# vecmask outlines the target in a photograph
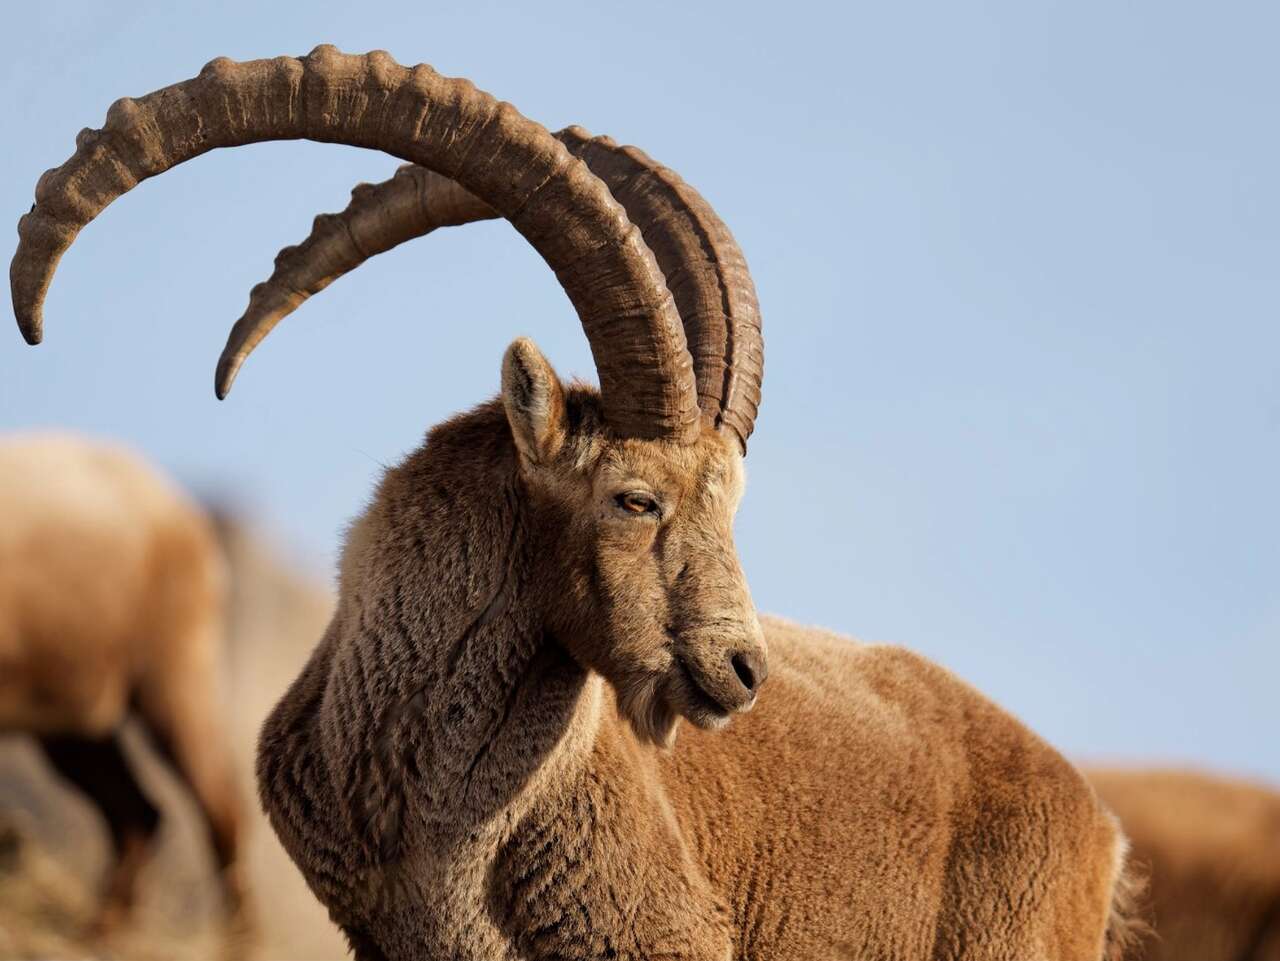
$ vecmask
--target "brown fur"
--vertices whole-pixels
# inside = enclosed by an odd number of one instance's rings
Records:
[[[1280,792],[1260,785],[1185,771],[1161,770],[1094,770],[1087,773],[1102,797],[1118,813],[1132,842],[1135,859],[1149,874],[1149,911],[1154,933],[1127,957],[1142,957],[1150,961],[1280,961]]]
[[[202,513],[152,468],[124,450],[70,436],[30,435],[0,441],[0,730],[35,734],[56,770],[99,807],[111,832],[116,861],[108,875],[100,925],[108,928],[128,915],[137,873],[152,847],[159,817],[125,761],[118,739],[125,716],[134,712],[191,790],[204,816],[233,907],[240,903],[237,860],[241,814],[237,806],[230,750],[223,732],[217,694],[226,571],[211,526]]]
[[[371,505],[347,537],[336,616],[309,663],[263,728],[258,764],[260,794],[277,833],[361,959],[842,959],[846,958],[1099,959],[1122,868],[1124,840],[1086,782],[1058,753],[947,672],[910,653],[755,617],[730,534],[743,477],[736,445],[709,429],[694,445],[614,439],[603,425],[594,391],[563,388],[531,343],[517,340],[504,361],[503,398],[435,428],[422,448],[386,475]],[[757,706],[734,685],[729,653],[748,652],[763,677],[766,640],[770,676]],[[659,501],[661,516],[627,514],[614,497],[637,488]]]

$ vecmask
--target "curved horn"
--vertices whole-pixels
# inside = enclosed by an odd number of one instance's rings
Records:
[[[453,226],[500,217],[496,211],[450,179],[414,164],[403,164],[390,179],[375,185],[360,183],[353,190],[350,205],[338,214],[319,214],[314,220],[310,235],[299,245],[282,248],[275,257],[272,276],[252,288],[248,306],[233,328],[234,340],[260,342],[283,318],[298,308],[303,302],[371,257],[443,226]]]
[[[763,360],[760,310],[745,259],[727,227],[694,189],[636,148],[619,146],[608,137],[593,137],[576,125],[553,135],[608,185],[654,254],[681,315],[697,381],[700,407],[715,427],[733,429],[745,452],[760,400]],[[311,296],[373,256],[439,228],[493,218],[498,214],[452,181],[413,165],[403,165],[389,181],[356,185],[349,206],[339,214],[317,216],[311,234],[300,246],[284,248],[277,256],[272,277],[253,288],[248,308],[237,324],[259,339]]]
[[[582,127],[573,126],[555,135],[603,181],[642,232],[665,277],[680,314],[693,361],[701,409],[718,429],[732,429],[745,451],[760,404],[763,373],[763,342],[758,297],[743,253],[728,228],[705,199],[672,170],[656,162],[635,146],[620,146],[608,136],[592,137]]]
[[[41,306],[57,263],[80,229],[116,198],[141,181],[212,149],[270,140],[305,139],[379,149],[449,177],[511,221],[553,269],[579,315],[595,358],[606,418],[613,429],[627,436],[690,439],[698,429],[695,381],[678,313],[651,252],[603,183],[541,127],[463,80],[444,78],[425,65],[406,69],[381,50],[354,57],[323,45],[301,60],[287,57],[238,63],[220,57],[207,65],[198,76],[135,100],[126,98],[113,103],[102,131],[81,131],[73,157],[39,179],[34,209],[19,222],[20,242],[10,270],[15,314],[28,342],[40,342]],[[218,365],[217,390],[222,397],[257,340],[234,330]]]

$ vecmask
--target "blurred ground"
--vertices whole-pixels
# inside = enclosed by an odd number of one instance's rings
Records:
[[[218,891],[213,883],[211,860],[190,800],[166,768],[155,760],[140,730],[130,730],[127,742],[143,783],[165,815],[157,854],[142,872],[136,921],[106,943],[88,943],[80,937],[96,903],[96,884],[105,863],[107,847],[104,825],[89,805],[55,780],[35,747],[23,737],[0,737],[0,959],[51,958],[207,959],[221,956]],[[253,754],[257,733],[266,714],[292,680],[328,622],[332,596],[317,580],[309,581],[241,523],[224,520],[223,529],[233,574],[228,668],[231,676],[229,712],[249,828],[247,864],[260,929],[253,957],[304,961],[347,957],[346,945],[276,840],[253,794]]]

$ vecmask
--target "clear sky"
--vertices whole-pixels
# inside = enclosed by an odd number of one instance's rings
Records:
[[[37,175],[67,158],[79,128],[100,125],[110,102],[192,76],[208,58],[301,54],[323,41],[353,52],[376,48],[471,79],[553,129],[575,122],[641,146],[700,188],[734,230],[752,266],[765,314],[768,372],[738,531],[741,554],[760,609],[917,649],[953,668],[1076,757],[1185,761],[1280,778],[1280,124],[1280,7],[1262,3],[603,3],[223,3],[188,9],[174,2],[10,4],[0,45],[0,215],[12,223],[28,208]],[[342,208],[352,183],[389,176],[397,161],[360,150],[293,143],[218,151],[142,185],[89,226],[64,262],[47,304],[46,345],[27,349],[15,329],[0,338],[0,429],[60,424],[127,439],[203,490],[233,491],[320,569],[329,568],[345,522],[364,504],[380,468],[416,446],[427,426],[496,392],[501,351],[515,334],[531,334],[565,374],[592,374],[585,338],[554,278],[523,240],[503,222],[439,233],[380,258],[307,304],[255,352],[227,403],[213,400],[212,368],[227,331],[279,247],[304,237],[314,213]]]

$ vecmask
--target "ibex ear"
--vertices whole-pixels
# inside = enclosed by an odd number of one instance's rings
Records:
[[[566,407],[563,389],[557,374],[534,343],[526,338],[518,338],[505,351],[502,370],[502,399],[514,440],[523,457],[533,463],[545,462],[559,451],[565,440]]]

